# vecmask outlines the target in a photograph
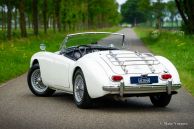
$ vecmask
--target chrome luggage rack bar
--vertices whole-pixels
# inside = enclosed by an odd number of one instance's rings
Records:
[[[122,53],[116,54],[111,51],[108,52],[110,53],[106,55],[106,56],[113,65],[117,66],[121,66],[121,67],[125,73],[129,73],[128,72],[126,69],[127,66],[138,65],[148,65],[148,66],[152,72],[153,74],[155,71],[155,70],[152,65],[158,65],[160,62],[150,53],[144,53],[134,52]]]

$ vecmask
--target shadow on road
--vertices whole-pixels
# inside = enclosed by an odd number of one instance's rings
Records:
[[[138,97],[140,98],[134,97],[128,98],[128,99],[124,101],[125,100],[116,100],[112,98],[108,98],[104,97],[102,98],[101,98],[94,100],[93,108],[89,109],[85,109],[87,110],[91,110],[111,112],[116,112],[114,111],[121,112],[157,112],[177,112],[175,111],[177,110],[166,107],[167,108],[161,108],[155,107],[148,101],[146,99],[144,103],[145,96],[144,98]],[[56,101],[61,102],[65,104],[66,103],[74,105],[75,106],[71,106],[78,109],[74,104],[73,95],[68,94],[61,92],[57,92],[59,93],[55,93],[52,97],[49,97],[49,99],[53,99]]]

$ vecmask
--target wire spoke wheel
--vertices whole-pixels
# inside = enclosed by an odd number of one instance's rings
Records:
[[[75,99],[78,101],[76,102],[81,102],[83,98],[84,92],[84,81],[81,75],[77,75],[75,79],[74,85],[75,91],[74,89]]]
[[[81,69],[78,69],[75,73],[73,83],[73,92],[75,104],[80,108],[84,109],[86,108],[90,108],[92,105],[92,100],[89,95],[87,90],[87,86],[85,80],[84,75]]]
[[[40,71],[40,69],[37,69],[33,71],[31,77],[31,82],[32,86],[34,89],[35,90],[41,93],[47,90],[48,87],[43,84],[42,81]]]

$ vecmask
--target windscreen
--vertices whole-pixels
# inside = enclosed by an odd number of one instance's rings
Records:
[[[86,33],[84,34],[77,34],[68,36],[68,37],[65,42],[66,42],[66,47],[82,45],[93,44],[97,44],[105,46],[119,47],[122,46],[124,40],[124,36],[120,34],[104,33]]]

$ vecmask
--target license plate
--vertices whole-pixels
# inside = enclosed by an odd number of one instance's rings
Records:
[[[156,76],[149,76],[145,77],[138,76],[134,77],[130,77],[130,83],[133,84],[147,84],[158,83],[158,77]]]

